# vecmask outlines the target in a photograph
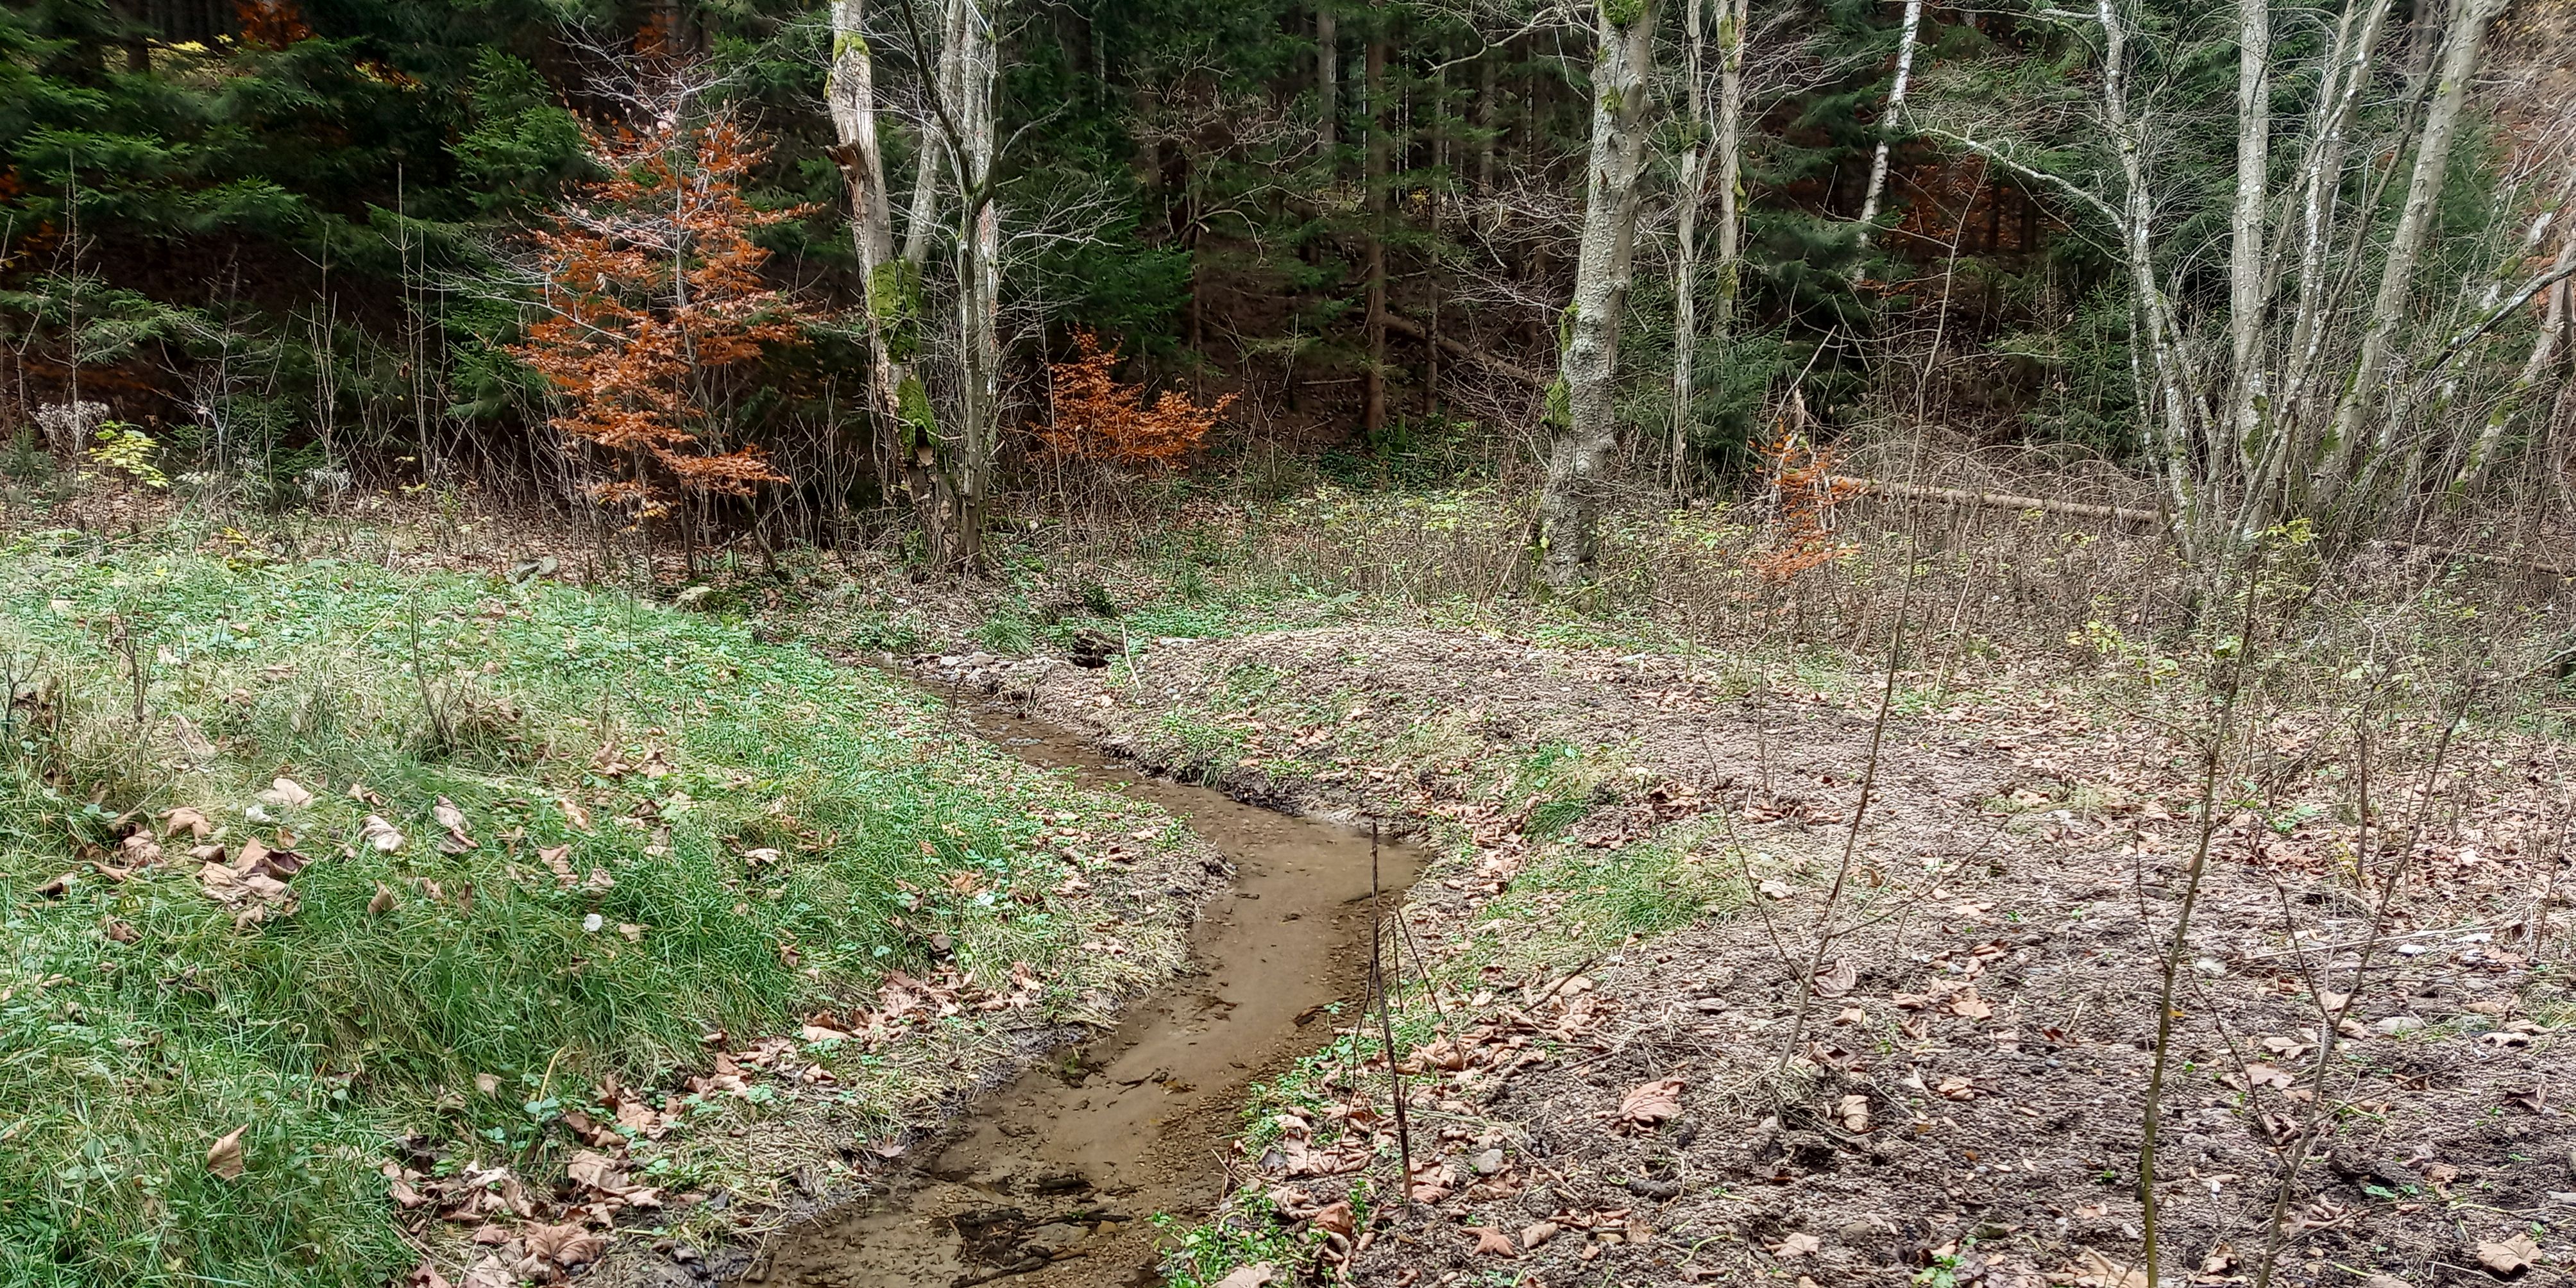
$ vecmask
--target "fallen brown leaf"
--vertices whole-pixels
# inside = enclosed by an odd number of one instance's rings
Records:
[[[2516,1275],[2536,1264],[2541,1250],[2527,1233],[2518,1233],[2506,1241],[2482,1241],[2477,1245],[2476,1256],[2481,1265],[2499,1276]]]
[[[1337,1201],[1316,1211],[1310,1219],[1316,1229],[1352,1238],[1355,1229],[1353,1209],[1347,1201]]]
[[[1646,1125],[1655,1125],[1678,1115],[1681,1109],[1679,1097],[1687,1082],[1679,1078],[1668,1078],[1645,1083],[1633,1088],[1623,1097],[1619,1113],[1620,1119]]]
[[[209,1148],[206,1165],[208,1172],[225,1181],[237,1180],[245,1171],[245,1162],[241,1138],[248,1127],[244,1124],[223,1135]]]
[[[1837,1106],[1837,1115],[1846,1130],[1855,1133],[1864,1133],[1869,1130],[1870,1124],[1868,1100],[1865,1095],[1851,1094],[1840,1097]]]
[[[313,794],[292,779],[280,776],[274,779],[271,788],[258,794],[258,799],[261,803],[288,809],[299,809],[311,804],[315,798]]]
[[[530,1224],[522,1234],[527,1255],[567,1268],[596,1260],[605,1245],[604,1240],[575,1224]]]
[[[2272,1087],[2286,1089],[2293,1085],[2296,1077],[2287,1071],[2267,1063],[2257,1062],[2245,1066],[2245,1074],[2248,1081],[2254,1087]]]
[[[2090,1288],[2147,1288],[2149,1280],[2145,1272],[2111,1260],[2094,1249],[2083,1249],[2076,1281]]]
[[[1787,1235],[1781,1244],[1771,1249],[1775,1256],[1785,1260],[1815,1255],[1819,1253],[1822,1245],[1820,1237],[1813,1234],[1800,1232]]]
[[[1513,1240],[1498,1229],[1488,1226],[1471,1227],[1467,1232],[1476,1236],[1475,1255],[1494,1255],[1508,1258],[1517,1256],[1519,1250]]]
[[[1257,1263],[1235,1269],[1216,1283],[1215,1288],[1260,1288],[1273,1282],[1277,1276],[1277,1270],[1268,1263]]]

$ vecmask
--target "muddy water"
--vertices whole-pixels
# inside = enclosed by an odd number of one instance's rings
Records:
[[[1117,1029],[1086,1045],[1062,1050],[967,1110],[955,1133],[859,1211],[781,1236],[741,1282],[809,1288],[955,1288],[1000,1280],[1015,1288],[1158,1283],[1156,1213],[1192,1219],[1214,1207],[1245,1087],[1323,1045],[1335,1023],[1327,1008],[1359,997],[1366,967],[1372,846],[1366,832],[1246,806],[1208,789],[1142,776],[1043,724],[996,713],[977,715],[978,731],[1020,757],[1166,808],[1215,845],[1239,870],[1232,891],[1213,900],[1193,930],[1192,970],[1136,1003]],[[1412,880],[1418,856],[1389,845],[1382,851],[1380,881],[1391,895]]]

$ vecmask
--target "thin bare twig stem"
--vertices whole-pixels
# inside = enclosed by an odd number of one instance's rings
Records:
[[[2138,1183],[2142,1207],[2141,1219],[2143,1268],[2149,1288],[2159,1283],[2159,1206],[2155,1185],[2163,1086],[2170,1059],[2175,996],[2182,961],[2188,952],[2188,935],[2218,823],[2215,787],[2228,729],[2244,685],[2244,661],[2252,651],[2252,633],[2260,595],[2261,545],[2249,551],[2245,571],[2245,611],[2226,679],[2221,684],[2216,711],[2205,741],[2199,797],[2201,820],[2174,927],[2164,955],[2151,1069],[2144,1097]]]
[[[2383,939],[2390,909],[2438,792],[2440,780],[2455,734],[2482,685],[2473,681],[2465,686],[2444,724],[2428,767],[2424,790],[2398,854],[2384,869],[2351,983],[2329,1007],[2322,992],[2317,996],[2324,1013],[2316,1060],[2311,1076],[2313,1093],[2307,1118],[2289,1146],[2268,1218],[2265,1250],[2255,1269],[2254,1288],[2268,1288],[2285,1240],[2285,1221],[2299,1173],[2319,1140],[2330,1130],[2333,1110],[2324,1089],[2343,1029]],[[2326,982],[2331,983],[2332,958],[2325,965]],[[2366,758],[2359,772],[2367,775]],[[2360,719],[2369,718],[2366,705]]]
[[[1408,1111],[1391,1026],[1391,1002],[1393,990],[1384,970],[1382,943],[1379,825],[1371,822],[1371,890],[1370,894],[1371,938],[1370,984],[1376,995],[1383,1052],[1388,1065],[1400,1155],[1399,1203],[1411,1203],[1413,1170],[1411,1166]]]
[[[1798,996],[1776,1070],[1785,1074],[1800,1048],[1805,1022],[1813,1000],[1815,978],[1837,938],[1834,922],[1856,856],[1858,839],[1873,794],[1902,657],[1902,646],[1918,560],[1914,539],[1909,539],[1907,571],[1892,630],[1887,661],[1887,672],[1873,726],[1864,772],[1833,881],[1828,889],[1812,951],[1798,981]]]

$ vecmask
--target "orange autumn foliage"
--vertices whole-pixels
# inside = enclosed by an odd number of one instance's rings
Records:
[[[243,42],[281,51],[293,43],[313,37],[315,33],[305,21],[295,0],[236,0],[235,9]]]
[[[1114,373],[1120,355],[1114,347],[1105,349],[1090,330],[1075,333],[1076,358],[1052,365],[1052,418],[1031,427],[1051,450],[1081,459],[1134,468],[1170,468],[1197,449],[1236,396],[1227,393],[1208,406],[1197,405],[1181,392],[1166,390],[1149,405],[1140,386],[1119,383]]]
[[[747,496],[757,484],[786,481],[756,444],[714,450],[701,436],[714,426],[731,370],[757,362],[769,346],[799,343],[816,314],[764,282],[759,271],[769,253],[751,240],[752,231],[802,215],[803,209],[759,210],[742,197],[741,180],[763,154],[733,120],[722,118],[691,128],[592,140],[608,178],[583,185],[534,237],[549,309],[512,352],[544,375],[563,400],[550,425],[572,442],[595,445],[623,464],[628,476],[593,486],[593,498],[604,504],[632,504],[651,514],[666,500],[663,478],[684,493]]]
[[[1832,508],[1859,490],[1857,484],[1834,473],[1837,457],[1833,450],[1802,442],[1793,430],[1784,427],[1773,441],[1755,443],[1778,494],[1778,536],[1769,548],[1748,558],[1747,567],[1764,580],[1782,584],[1809,570],[1842,557],[1851,548],[1830,539]]]

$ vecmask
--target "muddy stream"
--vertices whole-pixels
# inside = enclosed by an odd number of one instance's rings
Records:
[[[1237,866],[1234,885],[1209,903],[1192,930],[1191,969],[1135,1002],[1112,1031],[1045,1056],[1013,1081],[973,1103],[883,1195],[777,1238],[739,1282],[807,1288],[950,1288],[999,1281],[1016,1288],[1158,1284],[1158,1213],[1194,1221],[1216,1205],[1245,1087],[1323,1046],[1335,1023],[1327,1008],[1359,997],[1365,984],[1372,846],[1367,832],[1242,804],[1212,790],[1145,775],[1042,723],[987,709],[972,716],[976,732],[1033,764],[1068,771],[1084,783],[1162,806],[1209,841]],[[1391,903],[1418,871],[1419,855],[1390,843],[1381,850],[1379,879]]]

